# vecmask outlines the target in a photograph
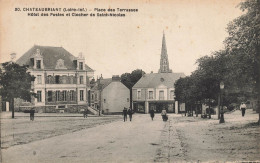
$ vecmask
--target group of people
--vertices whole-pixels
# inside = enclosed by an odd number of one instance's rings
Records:
[[[127,113],[129,116],[130,121],[132,121],[132,116],[133,112],[132,108],[127,109],[125,106],[123,110],[124,122],[127,121]]]
[[[167,112],[164,108],[161,113],[161,114],[163,121],[167,121],[168,119]],[[151,119],[153,120],[155,115],[155,111],[152,109],[151,108],[150,113]]]
[[[132,116],[134,112],[133,112],[132,108],[127,109],[125,106],[123,110],[124,122],[127,121],[127,115],[129,115],[129,118],[131,122],[132,120]],[[167,113],[165,109],[163,109],[161,113],[161,114],[163,121],[167,121],[168,119]],[[149,113],[150,113],[151,118],[153,121],[155,114],[155,112],[152,108]]]

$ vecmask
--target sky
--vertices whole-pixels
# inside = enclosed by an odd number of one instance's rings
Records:
[[[160,65],[160,57],[162,42],[163,30],[165,34],[170,69],[174,72],[182,72],[186,75],[190,75],[197,67],[196,60],[202,56],[209,55],[213,52],[224,48],[223,41],[228,35],[226,31],[227,24],[234,19],[242,14],[238,7],[239,0],[175,0],[156,1],[150,0],[134,0],[129,2],[116,0],[105,1],[85,0],[71,1],[73,0],[53,1],[47,0],[43,1],[31,0],[22,0],[18,1],[10,0],[2,0],[0,3],[0,62],[5,62],[10,60],[10,53],[17,53],[17,59],[35,45],[62,47],[77,57],[81,51],[84,56],[86,64],[95,70],[95,78],[101,74],[105,78],[109,78],[113,75],[120,75],[127,72],[131,73],[134,69],[141,69],[147,73],[154,72],[158,72]],[[83,8],[87,9],[87,13],[99,13],[94,8],[105,9],[115,9],[119,8],[124,9],[138,9],[138,12],[125,12],[126,17],[100,17],[50,16],[45,17],[39,16],[27,16],[28,12],[22,10],[25,8],[31,8],[35,7],[65,8]],[[21,11],[15,11],[15,8],[20,8]],[[69,13],[61,11],[64,14]]]

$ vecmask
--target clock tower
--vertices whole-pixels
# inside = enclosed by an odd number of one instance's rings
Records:
[[[164,31],[163,33],[162,46],[161,53],[160,66],[159,73],[172,73],[172,71],[173,70],[169,69],[169,64],[167,51],[165,37]]]

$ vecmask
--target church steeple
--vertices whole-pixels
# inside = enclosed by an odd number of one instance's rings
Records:
[[[164,31],[163,33],[162,46],[161,53],[160,66],[159,73],[172,73],[172,70],[169,69],[169,64],[167,51],[165,37]]]

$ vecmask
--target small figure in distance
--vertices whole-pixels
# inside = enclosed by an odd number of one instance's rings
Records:
[[[151,118],[153,121],[154,115],[154,110],[152,109],[151,108],[150,113]]]
[[[124,121],[124,122],[127,121],[127,108],[124,107],[123,111]]]
[[[168,119],[167,113],[165,109],[163,109],[161,113],[163,121],[167,121]]]
[[[33,121],[34,121],[34,115],[35,111],[34,108],[31,108],[30,113],[30,120]]]
[[[133,111],[129,106],[128,113],[130,121],[132,120],[132,117]]]
[[[240,106],[240,110],[242,111],[242,117],[244,117],[246,108],[246,104],[242,102]]]
[[[88,115],[87,114],[88,109],[84,109],[83,113],[83,117],[86,118],[87,118]]]

